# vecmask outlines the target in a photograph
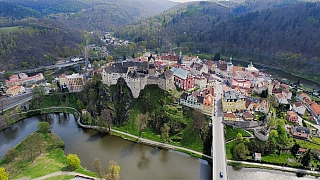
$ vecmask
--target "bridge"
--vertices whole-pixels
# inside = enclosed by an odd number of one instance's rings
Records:
[[[228,175],[227,167],[226,154],[225,140],[224,133],[224,126],[222,122],[223,118],[222,103],[221,105],[222,95],[222,86],[223,82],[216,82],[215,93],[216,94],[215,99],[215,104],[216,110],[213,110],[214,116],[212,116],[212,158],[213,164],[212,166],[213,180],[226,180],[228,179],[227,175]]]

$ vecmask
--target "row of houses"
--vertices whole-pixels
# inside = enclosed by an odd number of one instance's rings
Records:
[[[190,107],[194,109],[197,109],[201,111],[205,114],[212,115],[212,114],[214,110],[214,88],[211,86],[208,88],[196,91],[192,93],[183,93],[180,97],[180,104],[184,106]]]

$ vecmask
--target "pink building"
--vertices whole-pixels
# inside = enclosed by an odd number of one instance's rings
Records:
[[[184,90],[186,90],[194,88],[194,84],[195,80],[191,73],[188,71],[184,69],[180,68],[172,68],[170,69],[174,74],[174,81],[175,85],[176,85],[180,88]]]

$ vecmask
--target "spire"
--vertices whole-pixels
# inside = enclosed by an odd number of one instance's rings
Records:
[[[232,59],[232,54],[230,57],[230,63],[232,63],[233,57]]]
[[[249,67],[253,67],[252,60],[249,65]]]
[[[178,64],[182,64],[182,60],[183,58],[181,50],[179,54]]]

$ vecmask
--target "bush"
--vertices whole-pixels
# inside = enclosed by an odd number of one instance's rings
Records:
[[[14,160],[14,158],[18,156],[19,152],[17,150],[13,149],[8,149],[6,152],[5,156],[4,154],[3,160],[7,163],[12,162],[10,161]]]
[[[81,162],[79,158],[76,154],[72,154],[70,152],[67,156],[68,163],[70,168],[72,169],[76,169],[80,167]]]

